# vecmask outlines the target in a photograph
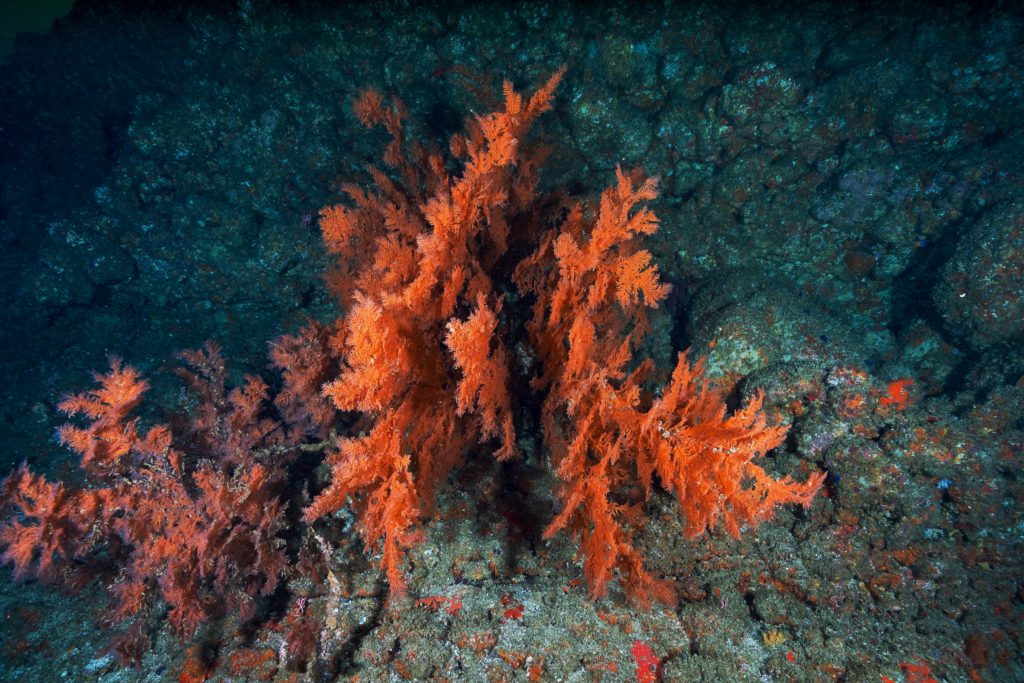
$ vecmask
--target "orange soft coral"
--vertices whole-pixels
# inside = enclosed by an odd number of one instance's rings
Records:
[[[728,532],[737,536],[742,525],[757,526],[781,503],[809,504],[824,477],[818,473],[804,483],[773,479],[751,461],[782,442],[786,429],[766,425],[759,394],[738,412],[728,415],[723,394],[704,379],[702,365],[691,366],[681,353],[674,374],[660,396],[643,388],[654,366],[648,361],[632,365],[632,351],[648,328],[645,308],[655,307],[667,294],[647,251],[636,248],[635,237],[656,231],[658,221],[648,209],[635,207],[656,195],[653,180],[633,180],[619,170],[616,185],[604,192],[591,222],[582,204],[573,207],[564,225],[544,236],[539,249],[521,263],[515,278],[523,290],[537,296],[530,333],[544,365],[533,386],[546,392],[541,417],[556,473],[563,482],[561,511],[544,532],[547,538],[566,528],[577,536],[592,597],[602,596],[616,569],[624,591],[640,604],[674,599],[670,585],[649,575],[631,538],[635,511],[623,503],[623,491],[638,483],[648,496],[656,480],[677,497],[687,536],[693,538],[721,521]]]
[[[507,254],[531,253],[514,268],[513,284],[535,301],[527,331],[540,368],[532,386],[543,394],[541,423],[561,489],[562,510],[548,526],[546,537],[566,529],[578,537],[592,596],[600,596],[617,573],[626,592],[640,603],[674,599],[670,585],[649,575],[631,537],[640,520],[637,507],[625,504],[624,492],[632,488],[649,494],[657,484],[676,495],[689,538],[721,523],[730,534],[767,519],[779,503],[809,503],[823,478],[817,474],[804,483],[772,479],[753,460],[781,443],[785,429],[766,425],[758,395],[739,411],[728,415],[723,393],[705,382],[701,365],[691,366],[683,355],[661,396],[645,385],[655,370],[652,362],[633,363],[633,350],[649,329],[648,312],[668,295],[649,254],[636,238],[656,232],[658,219],[643,203],[657,196],[656,181],[621,172],[593,207],[537,192],[537,169],[547,150],[523,143],[528,127],[550,104],[561,70],[525,100],[506,82],[501,111],[468,120],[466,134],[453,136],[449,148],[462,163],[461,173],[450,177],[442,157],[416,145],[406,150],[404,106],[371,89],[356,99],[355,112],[364,125],[383,125],[393,137],[384,158],[394,175],[371,168],[376,193],[346,185],[351,204],[325,208],[320,215],[325,242],[338,261],[328,280],[347,312],[334,336],[341,371],[323,390],[339,410],[360,414],[361,436],[340,439],[328,458],[333,480],[305,511],[308,522],[352,502],[369,548],[379,549],[393,590],[402,590],[401,557],[420,519],[432,509],[435,491],[472,445],[496,438],[498,459],[515,454],[514,399],[505,341],[509,332],[500,315],[509,290]]]
[[[675,495],[684,519],[686,537],[693,538],[720,521],[734,537],[742,525],[758,525],[782,502],[809,505],[824,476],[817,473],[804,483],[774,479],[752,461],[780,444],[786,429],[766,425],[759,394],[737,413],[727,415],[724,393],[703,380],[702,366],[691,367],[682,353],[671,380],[659,396],[643,387],[653,368],[649,359],[634,365],[632,351],[647,328],[646,310],[668,295],[647,252],[636,247],[635,237],[655,231],[658,221],[648,209],[635,207],[656,195],[653,180],[634,180],[618,170],[616,184],[604,191],[594,219],[588,222],[583,205],[572,208],[563,227],[545,237],[539,250],[521,263],[515,277],[520,287],[538,298],[529,330],[545,366],[534,386],[546,392],[542,418],[556,473],[564,483],[561,491],[562,509],[545,531],[546,539],[565,528],[580,539],[584,568],[592,597],[602,596],[616,569],[626,592],[639,603],[674,600],[671,586],[650,576],[631,540],[634,511],[623,503],[622,491],[637,482],[649,497],[655,479]]]
[[[22,466],[3,484],[3,508],[14,513],[0,528],[0,544],[7,547],[1,559],[12,564],[18,577],[30,572],[46,580],[84,572],[97,552],[122,569],[110,588],[114,599],[111,614],[119,620],[142,614],[160,597],[169,607],[168,620],[175,631],[188,637],[199,624],[227,608],[244,619],[254,614],[256,598],[273,593],[288,564],[279,534],[284,522],[281,488],[291,448],[281,424],[264,416],[268,389],[261,379],[248,377],[242,387],[227,391],[224,365],[217,347],[211,343],[202,350],[182,354],[190,366],[183,372],[199,399],[187,427],[176,433],[161,424],[141,434],[131,413],[148,387],[134,369],[114,359],[109,373],[96,376],[100,388],[64,399],[60,407],[71,416],[85,415],[86,426],[65,425],[60,432],[63,441],[77,452],[90,487],[80,489],[49,482]],[[142,640],[142,620],[137,620],[128,639]],[[138,652],[137,644],[121,639],[121,653]]]
[[[130,412],[136,408],[148,386],[133,368],[123,365],[119,359],[113,358],[111,362],[111,371],[106,375],[94,375],[101,387],[89,392],[65,397],[58,406],[60,410],[69,415],[83,415],[92,420],[88,428],[79,428],[68,423],[59,429],[59,436],[63,443],[81,454],[83,467],[107,468],[119,466],[118,461],[127,454],[138,437],[135,421],[126,419]]]
[[[473,119],[467,136],[458,136],[451,145],[465,161],[461,177],[449,178],[441,158],[417,147],[406,155],[402,125],[405,110],[398,102],[389,106],[375,90],[365,93],[356,101],[356,113],[365,125],[383,124],[393,137],[384,160],[399,173],[401,183],[372,169],[378,192],[372,196],[352,186],[345,189],[354,206],[328,207],[321,212],[321,228],[330,251],[338,256],[336,269],[328,279],[347,311],[337,339],[342,362],[339,376],[323,389],[339,410],[362,414],[366,434],[341,440],[328,457],[333,481],[304,512],[309,522],[352,501],[359,516],[362,536],[370,548],[379,548],[393,591],[402,590],[401,552],[412,541],[418,521],[433,508],[435,489],[464,458],[470,445],[498,438],[497,457],[508,458],[514,453],[515,434],[507,385],[507,357],[496,314],[501,299],[492,282],[492,269],[508,248],[509,224],[530,205],[526,189],[536,185],[534,155],[540,153],[521,144],[528,126],[547,108],[562,72],[558,72],[526,102],[507,84],[504,111]]]
[[[33,473],[23,464],[4,481],[3,498],[20,512],[21,520],[9,523],[0,528],[0,542],[6,549],[0,559],[13,565],[15,579],[31,574],[45,579],[53,575],[55,563],[76,556],[84,528],[76,519],[75,513],[80,505],[79,496],[68,492],[62,484],[50,482],[43,477]]]
[[[514,429],[508,392],[508,378],[507,361],[502,347],[495,342],[494,333],[499,323],[496,314],[488,308],[484,297],[480,294],[475,312],[465,321],[453,320],[448,323],[446,342],[462,375],[457,388],[456,399],[458,415],[475,410],[481,417],[481,432],[484,437],[500,437],[502,444],[495,455],[501,460],[511,457],[514,453]]]

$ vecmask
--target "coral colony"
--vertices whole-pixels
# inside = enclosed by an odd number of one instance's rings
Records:
[[[451,137],[449,158],[405,139],[403,103],[368,89],[355,101],[355,112],[364,125],[384,127],[392,138],[384,154],[385,170],[370,168],[375,188],[345,187],[348,202],[321,210],[323,241],[336,262],[326,280],[343,313],[331,323],[314,323],[271,344],[271,365],[282,374],[279,391],[253,375],[233,389],[217,345],[183,353],[183,376],[195,397],[186,420],[146,427],[134,416],[148,385],[132,367],[115,358],[93,390],[64,398],[59,408],[75,421],[60,428],[60,440],[78,454],[83,480],[78,486],[48,480],[21,466],[3,485],[2,557],[17,574],[72,585],[97,577],[109,578],[111,622],[132,623],[115,645],[125,659],[137,658],[145,645],[144,617],[165,608],[168,626],[187,639],[206,621],[229,613],[245,620],[286,581],[310,569],[288,542],[343,508],[352,510],[366,551],[377,559],[395,597],[407,590],[403,562],[423,523],[437,513],[437,490],[470,455],[489,450],[497,460],[517,459],[517,413],[538,405],[546,456],[557,481],[560,506],[544,531],[545,538],[566,532],[576,539],[590,596],[597,600],[614,580],[639,608],[676,599],[671,583],[650,573],[632,537],[643,522],[643,502],[657,487],[675,496],[688,539],[719,526],[734,536],[770,518],[779,504],[810,505],[825,475],[815,472],[804,482],[770,477],[755,461],[783,441],[787,429],[767,424],[760,393],[730,413],[722,389],[705,379],[702,364],[681,353],[670,376],[633,355],[650,329],[648,313],[669,294],[640,239],[657,231],[657,217],[643,204],[657,196],[656,181],[621,171],[596,203],[538,191],[538,173],[548,148],[526,142],[529,128],[548,107],[564,71],[557,72],[526,99],[506,83],[501,110],[467,120],[465,132]],[[309,468],[295,472],[304,453],[323,453],[331,474],[327,486],[313,484]]]

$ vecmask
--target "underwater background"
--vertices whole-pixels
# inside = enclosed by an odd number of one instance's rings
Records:
[[[322,277],[331,264],[317,225],[320,208],[341,202],[344,183],[366,186],[388,138],[359,124],[351,104],[363,87],[402,97],[410,138],[443,148],[469,115],[487,113],[504,80],[529,93],[564,64],[567,70],[535,136],[553,147],[540,172],[540,186],[595,198],[623,167],[659,177],[658,232],[643,241],[673,291],[657,310],[646,352],[664,369],[683,348],[706,360],[708,376],[737,385],[737,397],[762,388],[769,420],[790,426],[786,442],[764,460],[775,474],[828,475],[809,510],[785,506],[756,530],[685,539],[671,498],[647,500],[648,523],[636,539],[652,570],[676,583],[680,602],[640,610],[617,590],[589,601],[572,538],[540,539],[555,510],[554,479],[540,449],[518,464],[496,464],[486,451],[454,473],[409,555],[408,596],[393,601],[347,519],[330,537],[331,580],[300,568],[244,624],[227,614],[183,639],[164,628],[158,609],[145,618],[150,644],[133,667],[106,650],[120,623],[100,628],[110,571],[70,588],[0,572],[0,679],[14,681],[897,681],[1024,681],[1024,480],[1024,14],[1017,3],[364,3],[293,2],[175,3],[83,0],[45,34],[21,34],[0,69],[0,473],[26,463],[54,480],[83,485],[77,457],[55,438],[63,395],[88,390],[114,353],[139,370],[152,386],[139,414],[146,425],[164,421],[189,400],[174,369],[176,353],[217,340],[235,384],[247,373],[267,375],[268,341],[338,313]]]

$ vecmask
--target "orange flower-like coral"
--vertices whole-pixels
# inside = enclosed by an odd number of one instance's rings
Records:
[[[472,119],[467,135],[454,137],[450,147],[464,163],[460,177],[449,177],[442,157],[418,147],[406,153],[402,124],[405,108],[398,102],[388,106],[375,90],[366,91],[354,107],[364,125],[382,124],[394,137],[384,157],[402,181],[371,168],[378,190],[373,196],[354,186],[346,188],[353,205],[324,208],[320,225],[329,251],[338,255],[338,264],[328,281],[348,313],[335,327],[335,347],[343,360],[340,374],[323,389],[340,410],[361,413],[365,419],[364,435],[342,439],[327,458],[332,470],[332,482],[305,511],[307,522],[352,502],[360,519],[362,535],[369,548],[379,547],[392,590],[401,592],[405,584],[401,567],[403,551],[413,540],[418,521],[433,510],[436,488],[463,461],[471,445],[497,437],[499,459],[514,456],[515,436],[507,377],[508,354],[499,333],[498,314],[503,296],[491,278],[498,263],[506,256],[512,227],[522,223],[533,209],[538,150],[525,148],[521,141],[531,123],[546,110],[562,73],[558,72],[526,102],[506,84],[504,111]]]
[[[514,402],[527,403],[529,397],[513,396],[507,326],[500,316],[513,286],[535,302],[527,330],[540,369],[531,386],[542,395],[541,422],[555,472],[561,480],[562,510],[547,528],[546,537],[566,529],[578,538],[592,597],[601,596],[616,570],[626,592],[641,604],[675,599],[670,584],[651,577],[630,537],[638,512],[623,502],[623,492],[633,485],[649,495],[656,483],[677,496],[689,538],[721,523],[731,535],[765,520],[782,502],[809,505],[824,476],[817,473],[803,483],[769,477],[753,460],[781,443],[786,429],[767,425],[760,395],[730,415],[723,396],[683,354],[660,395],[644,388],[655,369],[651,361],[633,362],[633,350],[649,328],[647,312],[668,294],[648,251],[637,247],[637,238],[657,231],[657,217],[641,204],[656,197],[656,183],[622,173],[594,207],[537,192],[537,169],[547,150],[524,143],[528,127],[550,104],[561,70],[526,101],[506,82],[503,111],[470,119],[466,135],[454,135],[449,147],[463,169],[453,178],[442,156],[403,144],[405,108],[370,89],[357,100],[355,110],[364,125],[382,124],[393,137],[384,158],[394,174],[371,169],[377,192],[347,186],[351,204],[324,208],[320,225],[329,250],[339,258],[328,280],[348,313],[335,327],[334,348],[342,359],[340,375],[324,391],[339,409],[362,414],[363,435],[342,439],[328,458],[333,480],[305,512],[307,522],[352,503],[369,548],[379,548],[393,591],[403,591],[402,551],[414,541],[416,524],[432,512],[436,489],[476,444],[496,439],[499,460],[515,455]],[[513,284],[501,275],[514,269]],[[510,254],[528,254],[512,264]]]
[[[99,388],[63,399],[59,408],[70,416],[85,417],[86,426],[66,425],[59,432],[62,442],[77,453],[89,487],[75,488],[51,482],[21,466],[3,485],[2,510],[14,512],[0,529],[0,544],[7,546],[2,559],[13,564],[16,577],[30,574],[72,586],[89,577],[84,572],[113,564],[118,574],[109,587],[114,600],[109,617],[117,621],[146,615],[160,599],[167,605],[169,625],[182,636],[190,636],[199,624],[227,609],[244,620],[254,615],[257,598],[273,593],[288,566],[279,532],[285,527],[280,493],[289,449],[279,422],[263,417],[268,389],[259,378],[249,377],[241,388],[225,390],[226,373],[217,346],[210,344],[203,350],[182,354],[190,369],[181,371],[199,398],[187,433],[176,433],[161,424],[142,434],[132,414],[149,386],[133,368],[113,359],[109,373],[96,376]],[[114,643],[120,654],[134,660],[145,643],[145,619],[135,618],[131,629]],[[89,562],[104,554],[107,561]]]
[[[654,180],[634,181],[619,170],[616,184],[604,191],[597,207],[572,206],[563,225],[546,232],[537,251],[519,265],[514,278],[521,289],[536,296],[529,330],[543,367],[533,386],[545,394],[542,410],[544,434],[557,475],[563,482],[561,511],[545,530],[545,538],[567,528],[578,538],[592,598],[601,597],[615,569],[627,594],[640,604],[674,601],[672,586],[649,575],[628,530],[636,525],[636,510],[623,502],[622,492],[637,484],[648,497],[656,481],[676,497],[690,539],[722,522],[729,534],[738,535],[742,526],[755,526],[770,517],[776,506],[785,502],[809,505],[825,476],[817,472],[804,483],[772,478],[753,460],[782,443],[787,429],[767,424],[759,393],[740,411],[728,414],[724,393],[705,380],[702,363],[692,366],[682,353],[668,383],[658,391],[644,390],[654,368],[650,360],[634,364],[632,351],[649,328],[646,309],[655,307],[667,294],[648,253],[636,245],[636,236],[654,233],[659,223],[651,210],[637,207],[657,194]]]

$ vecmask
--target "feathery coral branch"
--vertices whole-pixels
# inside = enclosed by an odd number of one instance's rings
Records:
[[[398,102],[388,106],[378,92],[368,91],[356,100],[356,114],[364,124],[382,124],[393,137],[384,161],[400,171],[401,183],[375,172],[376,195],[349,188],[354,207],[329,207],[321,212],[321,226],[328,248],[340,258],[331,284],[347,308],[341,366],[338,376],[323,391],[340,410],[358,412],[373,424],[364,436],[342,440],[328,458],[333,481],[304,512],[307,522],[334,511],[351,501],[359,515],[361,533],[368,547],[382,550],[382,565],[395,592],[405,584],[400,572],[402,552],[412,540],[414,526],[432,509],[436,487],[464,460],[468,446],[495,436],[501,440],[495,455],[503,460],[514,454],[515,434],[508,388],[508,355],[498,332],[498,318],[486,301],[498,301],[491,278],[492,266],[507,250],[511,213],[526,208],[508,203],[512,195],[525,202],[523,188],[535,186],[536,165],[521,140],[532,122],[548,108],[563,71],[557,72],[526,101],[506,83],[503,110],[470,120],[467,135],[454,137],[450,146],[465,161],[461,175],[449,178],[440,159],[415,148],[406,155],[402,125],[404,110]],[[357,261],[352,250],[357,243],[370,251]],[[476,307],[465,321],[457,315]]]
[[[3,483],[3,507],[15,515],[0,527],[0,545],[7,547],[0,559],[13,564],[17,577],[30,573],[48,580],[60,572],[75,573],[80,567],[69,560],[86,560],[101,549],[125,568],[111,587],[114,617],[125,619],[141,613],[158,597],[169,605],[168,622],[179,634],[190,635],[200,623],[226,608],[245,618],[253,613],[257,596],[271,593],[288,567],[279,534],[284,522],[280,491],[288,446],[278,423],[262,416],[268,387],[257,377],[248,377],[242,387],[225,391],[226,372],[217,345],[209,344],[202,350],[182,354],[192,368],[182,372],[200,399],[187,433],[176,435],[161,424],[140,435],[131,413],[148,386],[134,369],[112,358],[110,373],[96,376],[99,388],[64,399],[60,407],[71,415],[84,415],[89,423],[83,427],[67,425],[60,430],[62,440],[80,455],[80,464],[94,485],[84,489],[69,488],[33,474],[23,465]],[[138,647],[122,642],[122,652],[136,652]],[[263,462],[271,452],[278,456],[272,463]],[[131,637],[142,638],[142,630],[134,629]]]
[[[540,418],[556,475],[562,480],[562,510],[547,527],[546,537],[567,529],[578,538],[592,597],[601,596],[616,574],[628,594],[640,603],[673,599],[670,585],[649,575],[631,538],[640,517],[621,503],[623,489],[637,486],[649,495],[656,482],[677,496],[689,538],[721,523],[731,534],[767,519],[779,503],[809,503],[822,480],[817,474],[804,483],[773,479],[752,461],[780,443],[786,430],[766,425],[758,395],[741,410],[728,415],[722,393],[705,381],[701,365],[690,366],[683,354],[661,397],[643,385],[655,368],[650,361],[633,363],[633,351],[649,329],[648,315],[668,294],[648,251],[638,247],[638,238],[656,232],[659,220],[644,204],[657,196],[657,180],[616,170],[616,179],[593,206],[536,196],[536,170],[545,151],[522,144],[529,125],[549,106],[563,71],[559,71],[527,99],[505,82],[501,110],[467,120],[465,135],[454,135],[448,148],[463,162],[462,173],[449,176],[439,158],[417,147],[405,152],[404,107],[371,90],[356,99],[356,114],[365,125],[383,125],[392,136],[384,161],[398,172],[401,182],[372,169],[377,193],[345,188],[354,205],[324,208],[321,225],[329,251],[339,256],[332,282],[347,309],[340,373],[323,391],[340,410],[358,412],[373,425],[364,436],[342,440],[328,458],[333,480],[304,513],[308,522],[352,502],[368,547],[380,550],[393,590],[401,590],[400,558],[416,524],[432,507],[436,486],[465,458],[467,446],[497,436],[499,460],[515,453],[515,431],[508,363],[500,322],[495,267],[514,240],[538,245],[516,268],[512,279],[522,293],[534,297],[533,318],[526,324],[540,368],[531,385],[544,394]],[[436,425],[431,431],[422,429],[424,408]]]
[[[655,307],[668,293],[646,251],[635,247],[635,236],[656,231],[658,221],[648,209],[635,207],[656,195],[656,185],[651,179],[637,183],[618,169],[617,184],[603,192],[593,225],[587,225],[582,205],[574,208],[559,231],[542,238],[539,250],[522,262],[515,276],[521,289],[538,297],[529,332],[546,366],[533,385],[547,392],[542,409],[542,422],[557,476],[563,481],[561,511],[545,530],[545,538],[567,529],[578,538],[592,598],[602,596],[616,569],[624,591],[639,604],[674,599],[670,585],[649,575],[631,539],[631,511],[617,503],[617,492],[635,482],[649,495],[656,480],[676,496],[684,522],[684,534],[692,539],[721,521],[728,532],[736,536],[744,525],[754,526],[769,518],[779,503],[809,504],[824,477],[818,473],[803,483],[774,479],[752,461],[782,443],[786,429],[766,425],[760,393],[733,415],[727,415],[724,394],[704,380],[702,363],[691,367],[682,353],[670,381],[659,398],[644,390],[641,383],[653,367],[646,361],[626,375],[638,339],[647,329],[644,307]],[[543,263],[553,257],[558,268],[545,275]]]

